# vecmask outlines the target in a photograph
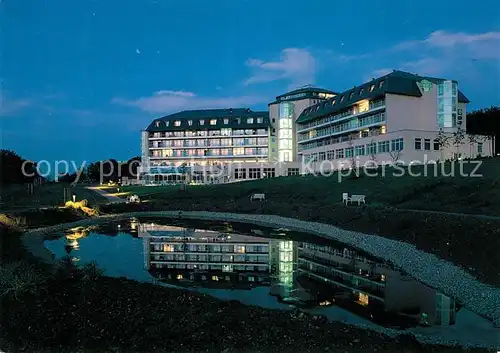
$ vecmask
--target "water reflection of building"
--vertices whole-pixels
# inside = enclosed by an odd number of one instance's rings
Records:
[[[229,233],[229,229],[214,231],[141,223],[138,227],[138,236],[143,238],[145,267],[154,276],[172,284],[224,288],[248,288],[258,285],[269,285],[269,294],[277,297],[279,301],[297,305],[317,306],[331,303],[385,326],[405,327],[423,323],[430,325],[449,325],[455,322],[455,301],[441,294],[385,263],[376,262],[349,249],[288,240],[272,239]],[[265,233],[252,231],[260,236]],[[285,233],[275,235],[283,237]]]
[[[178,284],[192,284],[206,286],[231,287],[237,286],[248,287],[269,282],[269,240],[262,238],[197,229],[189,229],[181,227],[143,223],[138,226],[139,237],[143,238],[144,246],[145,266],[153,275],[166,281]]]
[[[377,263],[348,249],[337,249],[332,247],[307,243],[298,243],[298,265],[299,277],[305,276],[322,284],[329,284],[338,290],[335,294],[336,300],[344,298],[357,304],[357,310],[366,307],[365,313],[371,316],[379,314],[396,313],[401,316],[417,318],[420,322],[432,325],[449,325],[455,323],[455,301],[393,268],[389,265],[382,263]]]

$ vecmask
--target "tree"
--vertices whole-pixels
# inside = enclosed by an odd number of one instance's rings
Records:
[[[460,152],[460,148],[463,143],[465,139],[465,129],[464,131],[461,127],[457,127],[459,128],[453,133],[451,141],[455,147],[456,150],[455,159],[459,158]]]
[[[467,134],[467,139],[469,144],[470,150],[470,157],[473,158],[475,150],[474,149],[475,146],[478,141],[478,139],[476,135],[472,134]]]
[[[368,152],[370,160],[370,164],[376,167],[377,166],[376,147],[376,143],[374,139],[372,139],[369,144],[369,150]],[[375,149],[374,147],[375,145]]]
[[[444,150],[449,147],[450,143],[450,136],[447,135],[443,130],[444,129],[440,129],[438,133],[437,132],[436,140],[439,146],[439,148],[441,155],[441,160],[444,160]]]
[[[388,153],[391,158],[392,163],[397,165],[403,153],[402,150],[391,150],[393,151],[389,151]]]
[[[359,178],[359,171],[357,167],[356,159],[355,157],[353,139],[350,135],[348,144],[350,151],[351,149],[351,153],[349,157],[350,168],[353,173],[354,171],[354,176],[357,178]]]
[[[486,135],[493,137],[489,140],[494,148],[492,152],[500,150],[500,139],[497,138],[500,136],[500,106],[492,106],[489,108],[481,109],[473,111],[467,114],[466,120],[467,124],[467,132],[472,134],[481,135]]]
[[[13,151],[1,149],[0,152],[0,185],[14,184],[29,183],[33,183],[41,179],[37,170],[37,165],[35,162],[26,160],[18,155]]]

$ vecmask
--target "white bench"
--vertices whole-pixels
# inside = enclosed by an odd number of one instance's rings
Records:
[[[138,195],[132,195],[127,197],[127,203],[140,203],[140,199]]]
[[[258,200],[263,201],[261,200],[265,200],[265,194],[261,193],[255,193],[257,194],[253,194],[250,198],[250,201]]]
[[[342,199],[343,203],[347,205],[350,202],[357,202],[359,206],[362,203],[366,204],[366,196],[364,195],[353,195],[349,197],[348,193],[343,193],[342,195]]]

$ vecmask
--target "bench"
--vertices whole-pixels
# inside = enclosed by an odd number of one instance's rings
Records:
[[[138,195],[132,195],[127,197],[127,203],[140,203],[140,199]]]
[[[364,195],[353,195],[349,197],[348,193],[343,193],[342,195],[342,199],[343,203],[347,205],[350,202],[357,202],[359,206],[362,203],[366,204],[366,196]]]
[[[263,201],[261,200],[265,200],[265,194],[261,193],[255,193],[257,194],[253,194],[250,198],[250,201],[258,200]]]

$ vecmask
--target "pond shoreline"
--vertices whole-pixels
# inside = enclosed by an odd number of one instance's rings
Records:
[[[232,222],[241,222],[270,227],[284,227],[291,230],[309,233],[324,238],[342,242],[376,257],[387,260],[421,282],[437,289],[447,295],[456,298],[468,309],[492,321],[497,320],[500,316],[500,289],[480,282],[466,272],[450,263],[417,249],[412,245],[378,236],[349,231],[327,224],[302,221],[294,219],[270,215],[241,214],[197,211],[151,211],[147,212],[135,212],[106,215],[85,219],[79,221],[30,230],[23,234],[23,242],[28,249],[37,247],[36,243],[43,247],[43,241],[52,233],[79,226],[85,226],[136,217],[178,218],[204,220],[212,220]],[[55,260],[43,256],[42,261],[50,262]]]

